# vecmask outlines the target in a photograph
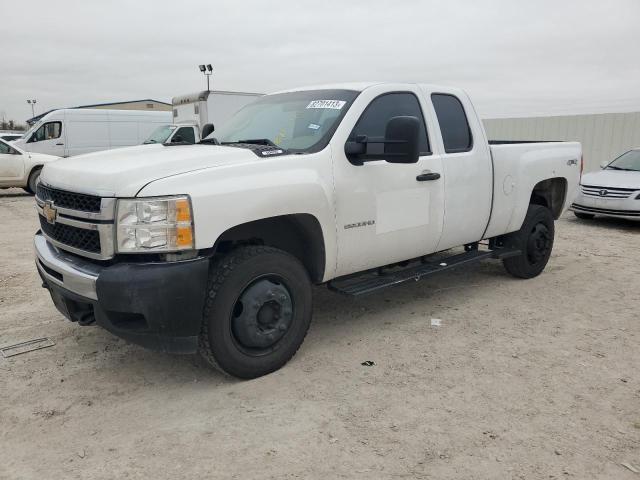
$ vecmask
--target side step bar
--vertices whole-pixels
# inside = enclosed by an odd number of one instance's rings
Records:
[[[485,251],[480,251],[475,248],[465,252],[433,261],[407,267],[403,269],[382,273],[380,269],[360,274],[338,278],[328,282],[329,289],[348,296],[359,296],[375,292],[385,288],[411,281],[417,281],[427,276],[457,267],[487,259],[500,259],[518,255],[521,251],[510,249],[500,249]]]

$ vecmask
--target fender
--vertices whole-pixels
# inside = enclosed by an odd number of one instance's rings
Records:
[[[331,150],[329,146],[320,152],[306,155],[290,155],[258,159],[254,162],[235,165],[231,164],[221,167],[171,176],[150,183],[137,194],[141,197],[175,195],[190,193],[194,219],[196,249],[212,248],[222,234],[232,228],[250,222],[284,215],[307,214],[313,216],[321,227],[325,250],[324,281],[334,275],[336,266],[336,238],[333,205],[333,184],[331,168]]]

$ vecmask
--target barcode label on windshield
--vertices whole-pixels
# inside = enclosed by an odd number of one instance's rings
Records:
[[[316,100],[309,103],[306,108],[309,109],[334,109],[341,110],[347,101],[333,100]]]

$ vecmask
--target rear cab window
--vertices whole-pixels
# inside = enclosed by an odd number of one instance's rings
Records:
[[[434,108],[439,124],[446,153],[458,153],[471,151],[473,147],[473,137],[464,108],[460,100],[452,94],[434,93],[431,97]]]

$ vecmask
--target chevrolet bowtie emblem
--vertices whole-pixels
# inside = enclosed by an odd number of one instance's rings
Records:
[[[54,205],[52,201],[45,201],[43,208],[43,213],[46,219],[49,224],[55,224],[57,216],[57,210]]]

